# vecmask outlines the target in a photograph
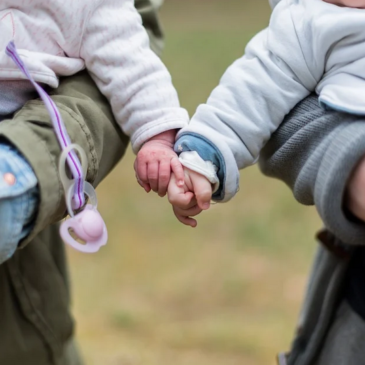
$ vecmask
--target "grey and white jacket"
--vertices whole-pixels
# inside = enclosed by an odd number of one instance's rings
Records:
[[[220,181],[220,187],[213,197],[217,201],[227,201],[235,195],[239,186],[239,170],[255,163],[259,157],[261,151],[274,132],[297,103],[314,91],[318,95],[319,103],[323,108],[346,112],[356,115],[365,115],[365,99],[362,91],[365,85],[365,10],[338,6],[319,0],[283,0],[270,2],[274,7],[269,26],[253,38],[247,46],[244,56],[233,63],[227,70],[205,104],[200,105],[188,126],[180,130],[175,148],[177,152],[197,151],[202,160],[211,160],[218,168],[217,174]],[[183,153],[181,157],[182,164],[207,176],[211,174],[198,158],[194,162]]]

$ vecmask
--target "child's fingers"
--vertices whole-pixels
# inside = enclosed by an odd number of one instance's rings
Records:
[[[197,221],[194,219],[187,216],[181,215],[177,212],[175,211],[175,207],[173,207],[174,211],[174,213],[176,217],[182,224],[193,227],[194,229],[197,225]]]
[[[174,206],[184,209],[189,209],[197,204],[194,198],[194,194],[191,192],[175,192],[171,190],[169,185],[168,194],[168,199],[170,203]]]
[[[183,167],[180,162],[178,158],[179,157],[173,157],[170,162],[171,169],[172,171],[175,175],[177,185],[181,187],[182,186],[184,185],[185,176],[184,172]]]
[[[136,178],[138,183],[147,193],[151,191],[151,188],[149,184],[146,184],[141,181],[137,175],[136,174]]]
[[[171,204],[180,204],[181,200],[187,199],[189,196],[184,198],[185,189],[182,187],[177,186],[175,176],[174,174],[171,174],[170,182],[169,183],[167,192],[168,196],[168,199]],[[191,192],[190,196],[192,196],[193,195]]]
[[[193,207],[186,209],[175,206],[174,205],[174,209],[175,213],[177,213],[182,216],[191,217],[193,217],[199,215],[202,211],[202,210],[198,205],[194,205]]]
[[[202,210],[206,210],[209,209],[210,205],[210,201],[212,197],[212,186],[210,182],[203,176],[195,172],[190,170],[189,173],[190,178],[193,186],[193,190],[197,201],[197,203]]]
[[[156,161],[152,161],[154,162],[150,162],[147,167],[147,172],[148,182],[154,192],[158,192],[158,185],[159,167],[159,163]]]
[[[169,202],[173,205],[179,207],[179,208],[188,209],[196,205],[196,200],[194,195],[193,192],[187,191],[185,191],[185,187],[179,187],[176,183],[176,179],[174,174],[171,174],[171,177],[170,182],[168,186],[168,192],[167,190],[168,198]]]
[[[162,197],[166,195],[167,190],[170,180],[171,174],[171,170],[170,161],[166,160],[160,161],[159,170],[158,191],[158,195]]]
[[[177,195],[185,192],[183,187],[178,187],[176,183],[175,175],[173,174],[171,174],[171,175],[168,187],[168,193],[170,193],[172,195]]]
[[[139,163],[137,159],[136,159],[134,163],[134,165],[135,175],[138,183],[141,187],[145,189],[146,192],[150,192],[151,190],[151,188],[147,181],[147,165],[144,163]]]

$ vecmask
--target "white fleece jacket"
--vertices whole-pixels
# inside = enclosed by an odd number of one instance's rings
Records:
[[[224,201],[228,201],[238,190],[239,170],[256,162],[262,148],[292,108],[313,91],[317,92],[321,105],[334,109],[365,116],[365,10],[336,6],[320,0],[270,0],[275,7],[268,28],[256,35],[247,46],[245,55],[230,66],[223,76],[218,87],[214,89],[207,102],[199,106],[189,125],[180,131],[178,136],[191,133],[201,136],[211,142],[223,157],[225,164]]]
[[[132,149],[136,152],[144,142],[153,136],[167,130],[184,127],[188,121],[188,113],[180,107],[177,94],[172,84],[170,75],[160,60],[149,48],[148,36],[142,25],[141,20],[132,0],[2,0],[0,4],[0,80],[25,79],[22,74],[5,54],[5,48],[9,41],[14,40],[20,55],[28,67],[36,81],[47,84],[54,88],[58,86],[58,77],[72,75],[86,67],[94,79],[100,90],[110,101],[116,119],[125,133],[131,137]]]

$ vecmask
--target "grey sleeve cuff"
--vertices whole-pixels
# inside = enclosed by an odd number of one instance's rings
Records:
[[[325,226],[342,241],[349,244],[365,245],[365,223],[358,221],[347,214],[343,206],[347,182],[354,168],[365,153],[365,123],[359,117],[331,111],[326,111],[319,107],[317,95],[311,95],[297,106],[287,117],[280,127],[274,134],[261,153],[260,162],[260,168],[266,175],[277,178],[283,181],[291,188],[296,199],[301,203],[307,205],[315,204]]]
[[[346,209],[344,206],[344,198],[349,177],[359,161],[365,154],[365,126],[364,121],[352,121],[344,115],[344,119],[348,121],[344,127],[335,135],[325,152],[322,160],[320,164],[316,181],[314,188],[314,200],[319,213],[327,228],[341,240],[347,244],[361,245],[365,245],[365,223],[352,218],[350,214],[346,214]]]

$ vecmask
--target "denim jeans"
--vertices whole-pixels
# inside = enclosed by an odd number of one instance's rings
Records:
[[[21,154],[13,147],[4,143],[0,143],[0,264],[10,258],[14,253],[20,241],[30,233],[36,214],[39,196],[38,191],[37,179],[31,167]]]

